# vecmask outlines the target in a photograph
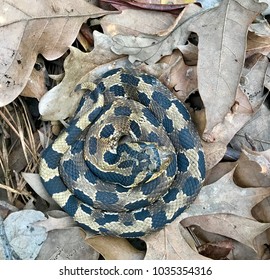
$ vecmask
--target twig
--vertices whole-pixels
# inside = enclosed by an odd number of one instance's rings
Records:
[[[0,236],[3,252],[3,253],[5,260],[11,260],[13,259],[12,254],[13,256],[12,251],[13,251],[10,245],[5,232],[3,221],[2,217],[0,215]]]

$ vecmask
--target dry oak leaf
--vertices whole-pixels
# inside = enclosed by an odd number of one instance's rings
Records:
[[[66,229],[50,231],[47,238],[43,244],[39,253],[36,259],[39,260],[98,260],[99,256],[98,252],[97,252],[86,244],[81,234],[80,228],[76,227]]]
[[[197,225],[206,231],[215,233],[232,238],[250,247],[257,252],[258,250],[253,243],[255,237],[262,233],[270,227],[270,223],[261,223],[255,220],[252,214],[252,209],[259,203],[270,195],[270,188],[239,188],[234,182],[233,177],[234,169],[212,184],[203,187],[195,201],[180,217],[182,219],[181,224],[186,227],[193,225]]]
[[[252,55],[254,53],[261,53],[265,55],[268,55],[270,51],[270,37],[268,36],[259,36],[256,34],[252,32],[250,32],[248,33],[247,42],[247,49],[248,55]]]
[[[168,225],[163,229],[155,233],[149,235],[142,238],[146,243],[147,247],[147,251],[145,257],[146,260],[182,260],[206,260],[207,258],[203,256],[198,253],[195,246],[194,241],[188,233],[186,229],[179,223],[179,218],[172,223]]]
[[[218,7],[208,10],[194,18],[189,26],[189,30],[197,33],[199,37],[199,42],[198,77],[198,88],[206,109],[206,117],[207,121],[203,139],[213,141],[211,135],[213,128],[219,123],[221,123],[230,110],[235,101],[235,98],[240,79],[245,56],[247,31],[249,26],[259,13],[266,8],[266,3],[258,3],[253,0],[223,0]]]
[[[39,100],[45,93],[47,91],[46,82],[48,75],[45,65],[44,59],[40,57],[38,57],[36,61],[35,66],[33,69],[31,74],[25,87],[21,93],[22,96],[35,98]]]
[[[255,33],[256,35],[266,37],[270,36],[270,26],[267,20],[263,15],[264,14],[262,11],[261,15],[257,16],[256,20],[250,25],[249,30],[250,31]],[[262,2],[266,3],[268,1],[266,0],[261,0],[258,2]],[[269,6],[270,2],[269,4],[268,2],[268,8]]]
[[[94,48],[91,52],[87,53],[82,52],[74,47],[70,47],[70,53],[64,63],[65,75],[62,81],[56,86],[47,92],[41,99],[39,103],[39,110],[43,120],[63,120],[73,115],[77,107],[83,93],[84,92],[74,92],[76,85],[86,80],[93,82],[96,78],[91,71],[99,66],[106,65],[102,68],[108,68],[105,63],[115,63],[114,67],[117,67],[116,59],[120,57],[110,50],[111,43],[111,38],[104,34],[94,31],[93,35],[94,37]],[[59,101],[60,100],[66,106],[59,106]],[[91,77],[87,78],[90,72]],[[110,69],[105,69],[105,71]]]
[[[205,187],[206,186],[210,184],[214,183],[220,179],[222,177],[233,169],[237,164],[237,162],[235,161],[233,162],[229,161],[223,162],[225,161],[222,161],[220,162],[212,168],[211,169],[207,170],[206,178],[204,182]]]
[[[218,123],[213,129],[211,138],[213,137],[214,141],[203,142],[203,145],[206,156],[207,168],[210,169],[220,161],[226,152],[227,144],[231,142],[236,133],[253,118],[259,115],[257,113],[260,109],[266,97],[264,94],[264,89],[263,85],[266,71],[269,63],[267,57],[261,56],[256,62],[251,69],[244,68],[243,72],[241,85],[237,89],[234,106],[229,111],[224,118],[222,122]],[[209,103],[209,113],[211,114],[210,119],[216,112],[217,108],[214,108],[215,102],[212,102],[211,107]]]
[[[251,119],[241,128],[230,142],[230,143],[234,149],[241,149],[241,147],[246,146],[251,148],[255,148],[258,151],[270,149],[270,143],[269,145],[270,137],[269,131],[270,127],[269,119],[270,115],[268,106],[264,103],[257,112],[257,113],[253,115]],[[248,142],[247,136],[253,140]],[[251,142],[253,147],[250,146]]]
[[[209,242],[198,247],[198,250],[202,255],[207,256],[208,256],[212,259],[218,260],[222,259],[226,259],[226,258],[228,255],[234,248],[232,240],[222,240],[224,241],[210,242]]]
[[[46,232],[49,232],[55,230],[67,229],[69,228],[76,227],[76,225],[74,220],[72,217],[68,216],[68,214],[61,210],[51,210],[46,213],[48,218],[41,221],[35,222],[35,225],[40,226],[46,229]]]
[[[0,51],[1,60],[0,67],[0,106],[4,106],[14,100],[22,91],[26,84],[31,73],[38,54],[42,54],[46,59],[51,60],[58,58],[65,52],[75,39],[77,35],[82,23],[89,18],[98,17],[112,12],[103,10],[83,0],[77,0],[76,3],[72,0],[60,1],[62,0],[48,1],[43,0],[37,1],[32,1],[29,6],[29,1],[24,0],[20,1],[14,0],[0,0],[0,32],[1,36]]]
[[[158,62],[152,65],[141,64],[137,68],[143,71],[156,77],[173,92],[175,96],[183,102],[187,99],[189,95],[197,89],[197,77],[196,66],[190,66],[186,65],[183,56],[179,50],[174,50],[171,55],[165,56]]]
[[[148,64],[153,64],[160,60],[161,57],[171,54],[173,50],[186,43],[187,40],[190,33],[187,29],[188,20],[201,11],[200,7],[190,4],[183,10],[173,24],[164,30],[157,30],[155,35],[145,33],[142,33],[136,36],[134,35],[119,34],[112,37],[113,43],[112,47],[112,51],[118,54],[128,54],[130,62],[140,61],[144,62]],[[138,18],[137,20],[139,21],[142,19]]]
[[[99,254],[87,245],[84,241],[84,239],[81,233],[81,229],[77,227],[73,219],[64,212],[62,211],[54,210],[46,213],[48,217],[46,220],[35,222],[34,226],[35,225],[45,228],[48,234],[47,238],[43,244],[38,256],[37,259],[74,259],[98,259]]]
[[[213,215],[195,216],[181,221],[181,224],[186,227],[193,225],[198,225],[203,229],[209,232],[213,232],[236,240],[248,246],[254,250],[254,251],[258,252],[259,248],[256,248],[254,239],[260,234],[266,231],[270,227],[270,223],[261,223],[252,219],[237,216],[229,214],[215,214]]]
[[[237,186],[234,182],[233,176],[235,168],[214,183],[203,187],[198,196],[191,206],[183,213],[181,215],[182,219],[189,218],[193,216],[204,215],[210,215],[223,213],[226,214],[230,214],[240,216],[244,218],[250,219],[254,219],[251,213],[251,209],[257,204],[270,195],[270,188],[242,188]]]
[[[254,151],[247,149],[243,150],[243,151],[250,161],[253,161],[259,165],[261,169],[260,172],[261,173],[269,178],[269,185],[267,186],[270,186],[270,150],[265,151],[261,152]]]
[[[162,63],[166,63],[170,66],[169,69],[169,75],[162,73],[159,79],[173,92],[175,96],[183,102],[187,99],[189,95],[197,89],[197,73],[196,66],[189,66],[185,64],[185,61],[180,51],[175,49],[171,56],[166,56],[161,59]]]
[[[244,147],[240,156],[236,170],[234,175],[235,181],[239,185],[246,187],[254,186],[255,187],[266,187],[270,188],[270,150],[260,152],[249,150],[248,148]]]
[[[269,63],[267,57],[261,56],[255,63],[251,69],[243,68],[242,73],[240,86],[237,88],[234,101],[234,106],[232,106],[225,116],[222,122],[218,123],[212,130],[212,134],[216,142],[222,142],[227,145],[233,137],[251,118],[259,109],[263,103],[266,97],[264,94],[264,80],[267,68]],[[214,107],[215,103],[211,102],[214,104],[209,105],[208,110],[212,117],[207,118],[207,112],[206,114],[207,122],[212,119],[218,108]]]
[[[114,36],[118,34],[127,35],[132,35],[137,36],[143,33],[155,35],[159,32],[158,31],[166,29],[174,23],[175,18],[172,14],[164,12],[153,11],[147,10],[140,10],[126,9],[128,10],[123,10],[121,14],[117,14],[107,15],[103,17],[100,21],[103,31],[106,35]]]

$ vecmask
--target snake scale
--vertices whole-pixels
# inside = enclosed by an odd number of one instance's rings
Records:
[[[67,127],[47,149],[42,153],[39,172],[45,188],[52,197],[80,226],[96,234],[117,236],[128,238],[140,237],[162,228],[182,213],[193,201],[199,192],[205,176],[205,160],[199,136],[184,105],[156,78],[148,74],[130,69],[117,68],[104,73],[93,85],[78,85],[77,89],[83,90],[84,94],[81,100],[73,118]]]

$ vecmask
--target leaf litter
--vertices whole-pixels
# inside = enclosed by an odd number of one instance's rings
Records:
[[[0,223],[2,240],[7,239],[8,246],[0,245],[0,259],[100,259],[269,259],[270,229],[270,174],[269,119],[269,38],[270,31],[267,5],[269,1],[242,0],[192,1],[188,4],[153,6],[150,1],[136,2],[106,0],[106,5],[100,6],[80,0],[75,4],[71,1],[40,1],[31,6],[25,1],[11,1],[1,0],[0,11],[0,31],[5,40],[0,41],[0,70],[1,76],[0,97]],[[99,75],[115,67],[128,67],[132,66],[157,77],[187,106],[201,136],[206,158],[207,176],[204,186],[194,203],[180,217],[160,231],[138,240],[129,240],[112,237],[94,236],[81,230],[54,202],[45,192],[38,175],[38,162],[41,151],[62,128],[55,122],[65,123],[66,119],[72,116],[81,97],[80,93],[73,91],[77,84],[87,81],[94,81]],[[27,215],[38,241],[30,246],[28,241],[32,238],[29,233],[18,230],[19,226],[26,228],[24,215]],[[17,227],[8,221],[16,214]],[[229,155],[229,151],[234,151],[233,156]]]

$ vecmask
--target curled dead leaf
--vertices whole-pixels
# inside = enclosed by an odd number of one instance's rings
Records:
[[[244,63],[245,53],[246,38],[248,27],[259,13],[266,8],[265,3],[258,3],[253,0],[244,1],[240,0],[223,0],[218,7],[208,10],[194,18],[189,26],[189,30],[197,33],[199,37],[199,41],[198,78],[198,86],[200,94],[206,109],[206,117],[207,121],[205,131],[204,139],[209,140],[213,139],[212,130],[217,124],[221,124],[235,102],[235,98],[240,79],[242,68]],[[239,23],[236,26],[235,22]]]
[[[198,196],[191,206],[183,213],[181,214],[181,218],[183,219],[194,216],[203,215],[220,214],[218,213],[230,214],[249,219],[254,219],[251,213],[251,209],[258,203],[270,195],[270,188],[242,188],[236,185],[234,182],[233,176],[235,168],[225,175],[220,179],[212,184],[203,187]]]
[[[256,187],[270,187],[270,150],[263,152],[259,152],[253,151],[245,147],[242,151],[239,161],[238,165],[235,172],[235,180],[239,185],[247,187],[253,186]]]
[[[151,260],[155,259],[156,260],[202,260],[208,259],[198,253],[193,239],[187,234],[187,230],[179,223],[179,219],[176,219],[174,222],[168,225],[162,230],[158,232],[152,234],[143,238],[147,245],[147,250],[146,254],[145,259]]]
[[[262,223],[250,219],[228,214],[216,214],[214,215],[209,215],[189,217],[190,218],[180,221],[185,226],[197,225],[205,230],[213,232],[229,237],[238,241],[248,246],[257,252],[257,248],[254,245],[254,240],[257,236],[265,231],[270,228],[270,223]]]
[[[171,14],[157,11],[141,10],[127,9],[123,10],[121,14],[107,15],[101,19],[100,23],[105,34],[111,36],[111,37],[119,34],[123,35],[134,36],[138,36],[142,33],[150,34],[155,35],[161,30],[165,30],[174,23],[174,16]],[[140,21],[137,20],[140,19]]]
[[[39,103],[39,110],[43,120],[63,120],[73,115],[83,92],[74,92],[76,85],[88,78],[89,72],[98,66],[115,61],[119,57],[110,51],[111,39],[107,36],[98,32],[94,32],[95,48],[89,53],[84,53],[73,47],[70,48],[70,54],[66,59],[64,64],[65,72],[65,76],[60,83],[45,94],[41,99]],[[59,107],[59,100],[66,105]],[[109,64],[102,67],[113,67],[113,64]],[[91,75],[92,82],[96,77]]]
[[[0,23],[1,37],[6,39],[1,41],[1,45],[0,84],[0,106],[4,106],[14,100],[21,92],[25,86],[32,71],[38,54],[42,54],[46,59],[51,60],[58,58],[65,52],[75,39],[82,23],[89,18],[105,15],[112,12],[103,10],[83,0],[78,0],[74,6],[72,0],[63,1],[59,0],[54,0],[53,2],[44,0],[31,2],[31,6],[27,0],[20,1],[12,0],[2,0],[0,5],[1,21]],[[56,31],[55,25],[61,33]]]
[[[187,29],[187,26],[190,18],[192,18],[195,14],[199,13],[200,9],[197,5],[189,4],[183,11],[175,21],[175,22],[169,30],[163,31],[158,35],[146,34],[143,33],[137,36],[131,35],[126,35],[118,34],[111,39],[113,40],[112,51],[118,54],[128,54],[130,62],[140,61],[144,62],[148,64],[153,64],[158,61],[159,61],[161,57],[171,54],[174,48],[175,50],[179,46],[185,44],[190,33]]]

